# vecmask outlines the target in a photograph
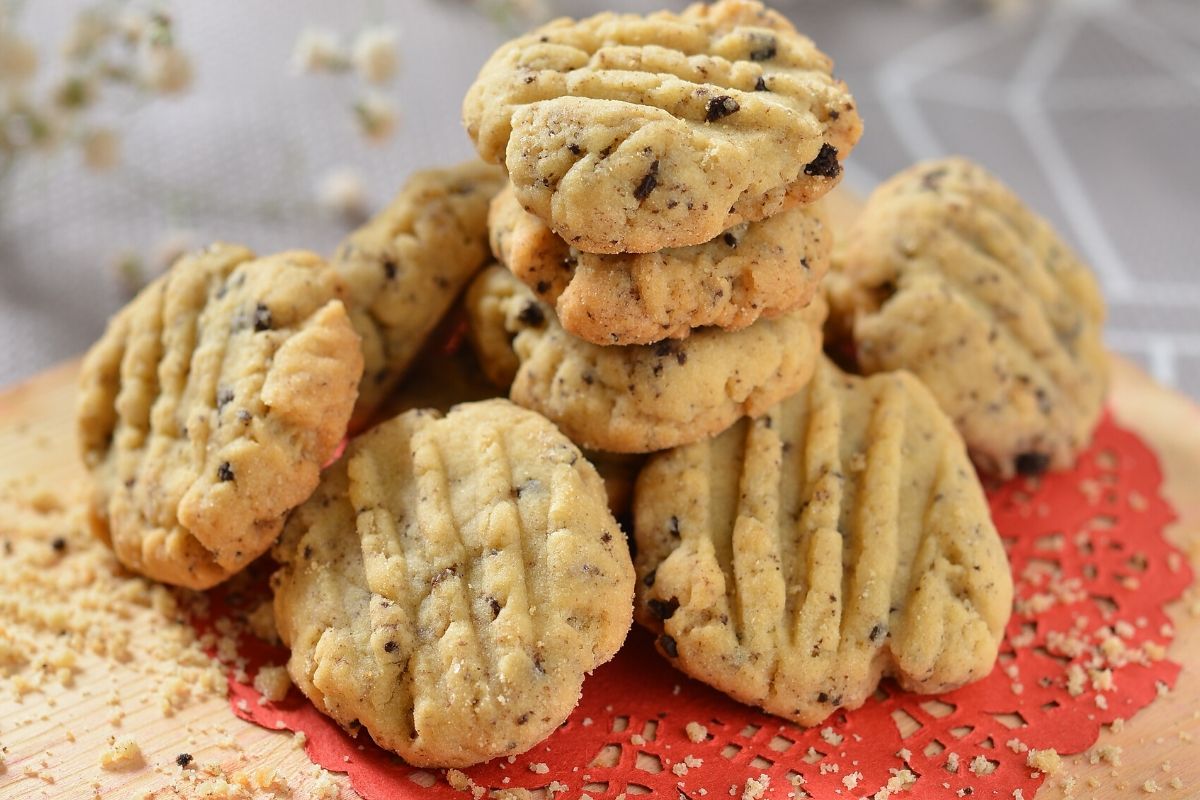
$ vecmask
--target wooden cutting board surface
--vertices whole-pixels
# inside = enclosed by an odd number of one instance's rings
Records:
[[[269,767],[286,777],[294,796],[307,797],[313,780],[310,762],[289,733],[269,731],[237,719],[224,699],[209,699],[165,719],[146,678],[128,667],[87,658],[73,687],[27,696],[20,705],[0,698],[0,746],[7,748],[0,770],[0,798],[143,797],[178,797],[171,787],[175,755],[189,751],[198,761],[219,763],[228,771]],[[1129,720],[1121,733],[1103,732],[1099,744],[1124,748],[1116,777],[1108,764],[1089,765],[1085,757],[1068,758],[1067,771],[1079,777],[1075,797],[1118,798],[1140,795],[1141,786],[1150,778],[1163,788],[1177,775],[1184,782],[1183,790],[1164,788],[1163,797],[1200,798],[1200,594],[1192,587],[1186,599],[1171,610],[1178,632],[1168,657],[1185,665],[1174,693]],[[1138,432],[1158,453],[1166,475],[1164,492],[1180,515],[1168,533],[1200,572],[1200,407],[1180,395],[1157,386],[1135,366],[1117,358],[1112,405],[1121,424]],[[32,473],[51,485],[66,486],[82,477],[72,432],[76,365],[73,361],[0,393],[0,483]],[[142,747],[147,767],[129,772],[104,772],[98,758],[112,735],[132,737]],[[101,700],[116,690],[128,714],[118,728],[108,722],[112,709]],[[1041,800],[1065,797],[1056,780],[1049,780],[1037,796]],[[853,214],[855,202],[834,199],[837,216]],[[355,796],[342,777],[343,797]],[[1096,778],[1100,787],[1089,787],[1089,778]]]

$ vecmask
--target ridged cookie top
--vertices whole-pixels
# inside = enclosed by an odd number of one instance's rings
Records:
[[[580,446],[607,452],[644,454],[715,435],[744,415],[756,415],[799,389],[810,377],[821,348],[821,327],[827,310],[819,296],[808,306],[733,332],[707,328],[683,340],[646,345],[599,346],[565,333],[551,309],[505,268],[496,265],[479,274],[468,291],[465,304],[471,319],[471,337],[482,367],[499,386],[509,387],[512,401],[546,415]]]
[[[576,705],[584,674],[614,656],[631,625],[633,570],[624,536],[609,512],[601,479],[576,448],[545,419],[501,399],[457,406],[444,418],[432,411],[410,411],[353,441],[345,458],[329,469],[316,495],[293,514],[274,553],[283,566],[274,577],[276,621],[283,641],[292,648],[288,669],[299,687],[326,713],[353,732],[365,725],[374,740],[415,765],[461,766],[524,751],[553,732]]]
[[[635,500],[639,621],[658,633],[658,649],[677,667],[741,700],[806,725],[818,723],[840,707],[857,708],[872,694],[881,676],[893,675],[907,690],[944,692],[990,672],[1011,604],[1012,584],[1004,552],[981,488],[957,434],[928,392],[908,373],[889,373],[866,379],[847,376],[822,359],[808,387],[756,420],[744,420],[719,437],[654,456],[640,475]]]
[[[860,366],[867,372],[904,368],[915,372],[958,426],[975,460],[985,469],[1002,477],[1071,467],[1078,452],[1086,446],[1102,411],[1107,382],[1107,358],[1100,338],[1105,306],[1094,277],[1052,229],[994,176],[967,159],[953,158],[916,165],[890,179],[872,195],[855,228],[847,234],[838,276],[831,276],[831,300],[844,328],[852,330]]]
[[[489,226],[493,254],[542,299],[553,306],[565,331],[598,345],[649,344],[667,339],[687,338],[695,328],[710,326],[739,331],[762,317],[771,318],[809,303],[828,268],[831,242],[818,204],[794,207],[763,221],[737,225],[705,244],[644,254],[599,255],[577,251],[538,218],[522,209],[510,187],[499,194],[492,203]]]
[[[336,273],[312,253],[290,252],[257,260],[247,248],[218,244],[183,258],[117,314],[83,361],[77,426],[83,457],[96,482],[94,512],[120,561],[129,568],[158,580],[192,588],[207,588],[241,569],[269,547],[289,510],[307,498],[317,485],[320,469],[345,433],[363,366],[359,343],[340,298],[346,293]]]
[[[861,121],[846,87],[831,77],[832,62],[780,15],[751,0],[722,0],[711,5],[697,3],[680,14],[662,12],[646,16],[606,13],[579,21],[560,19],[504,45],[488,60],[464,101],[463,114],[467,129],[484,160],[505,163],[520,203],[581,251],[600,253],[645,252],[706,242],[737,223],[769,217],[790,203],[813,201],[839,181],[842,161],[861,136]]]
[[[501,169],[472,160],[452,167],[422,171],[412,175],[388,207],[347,238],[339,247],[331,263],[348,284],[352,301],[351,316],[363,340],[365,367],[352,427],[360,429],[411,364],[427,338],[466,283],[488,261],[487,216],[489,202],[504,183]]]

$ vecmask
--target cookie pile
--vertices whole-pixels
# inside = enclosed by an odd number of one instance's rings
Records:
[[[945,692],[991,671],[1012,601],[1012,578],[973,464],[1000,476],[1068,467],[1089,439],[1104,402],[1103,306],[1092,276],[1048,226],[984,169],[960,158],[918,165],[885,183],[835,246],[820,204],[862,132],[854,102],[822,53],[781,16],[753,0],[723,0],[678,12],[559,20],[503,45],[488,61],[463,103],[467,129],[485,160],[415,174],[385,210],[345,240],[330,261],[299,250],[265,258],[223,243],[184,257],[119,313],[83,362],[78,421],[84,459],[93,477],[94,527],[128,568],[168,583],[204,590],[272,549],[274,609],[294,682],[323,713],[418,765],[462,766],[524,751],[551,734],[575,707],[585,675],[618,652],[635,618],[653,633],[664,662],[743,701],[808,726],[866,701],[884,676],[915,692]],[[466,323],[475,355],[454,345]],[[633,522],[631,549],[616,517]]]
[[[561,20],[505,44],[487,62],[463,103],[464,124],[484,159],[504,164],[510,183],[491,204],[489,230],[492,253],[500,263],[476,279],[467,296],[474,345],[489,374],[519,404],[543,413],[580,445],[604,452],[647,453],[715,436],[745,414],[756,416],[807,383],[817,359],[825,307],[816,290],[829,265],[831,238],[817,200],[839,182],[842,162],[860,137],[862,124],[846,86],[831,76],[832,62],[780,15],[751,0],[725,0],[675,14],[633,15],[603,14],[577,22]]]

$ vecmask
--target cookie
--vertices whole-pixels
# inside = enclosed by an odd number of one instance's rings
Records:
[[[492,266],[476,277],[465,298],[471,321],[471,338],[484,370],[497,385],[509,388],[512,401],[546,415],[581,447],[615,453],[645,453],[691,442],[719,433],[744,415],[756,416],[800,388],[809,378],[821,346],[821,327],[827,308],[819,297],[806,308],[759,321],[741,331],[702,330],[684,340],[661,342],[653,345],[599,346],[566,334],[551,309],[505,268]]]
[[[882,676],[892,676],[904,689],[922,693],[944,692],[990,673],[1010,610],[1013,589],[1008,564],[981,487],[959,437],[928,391],[907,372],[883,373],[866,379],[845,375],[823,358],[807,388],[754,420],[743,420],[717,438],[653,456],[638,479],[634,508],[638,577],[637,619],[657,634],[657,648],[674,666],[744,702],[805,725],[817,724],[839,708],[857,708],[870,697]]]
[[[352,442],[345,457],[328,470],[316,494],[293,514],[274,553],[282,566],[273,578],[275,615],[281,638],[291,649],[288,673],[315,705],[352,733],[365,726],[375,742],[418,766],[463,766],[527,750],[553,732],[577,704],[584,675],[616,654],[632,622],[633,568],[623,533],[607,509],[602,481],[576,447],[543,418],[502,399],[456,406],[447,416],[416,409],[380,425]]]
[[[710,5],[695,3],[680,14],[665,12],[647,15],[603,13],[580,21],[559,19],[505,44],[488,60],[465,98],[462,118],[484,161],[505,163],[518,200],[578,250],[595,253],[646,252],[705,243],[735,225],[772,216],[792,204],[814,201],[840,181],[841,164],[861,135],[862,124],[846,85],[831,78],[832,62],[782,16],[753,0],[721,0]]]
[[[246,248],[219,243],[182,258],[113,318],[82,364],[77,423],[83,459],[95,482],[93,516],[98,534],[110,542],[118,559],[131,570],[163,582],[196,589],[207,588],[229,577],[268,549],[283,526],[285,515],[315,490],[321,469],[345,434],[362,372],[361,347],[342,300],[347,291],[336,273],[314,253],[290,252],[258,259]]]
[[[571,247],[537,217],[524,211],[509,187],[494,199],[489,219],[492,253],[540,297],[555,308],[559,320],[566,332],[599,345],[648,344],[667,339],[686,338],[695,328],[713,326],[728,330],[742,330],[761,317],[771,318],[809,303],[828,267],[831,242],[817,204],[788,209],[764,221],[737,225],[705,244],[644,254],[599,255],[582,252]]]
[[[436,410],[444,414],[457,404],[500,397],[501,389],[484,375],[470,347],[463,346],[449,353],[445,347],[428,348],[414,363],[409,373],[380,409],[380,414],[389,418],[405,411],[422,408]],[[605,453],[583,449],[587,461],[593,465],[604,481],[612,513],[620,519],[631,509],[634,482],[644,459],[638,455]]]
[[[502,170],[473,160],[453,167],[416,172],[386,209],[352,234],[338,247],[332,263],[350,288],[352,320],[363,341],[365,370],[352,425],[353,430],[362,429],[391,389],[399,382],[426,340],[467,282],[489,260],[486,224],[488,203],[503,184]]]
[[[840,328],[849,331],[863,372],[905,368],[915,373],[929,388],[960,431],[979,467],[1002,478],[1070,467],[1089,441],[1103,409],[1108,379],[1108,359],[1100,336],[1106,309],[1094,277],[1056,233],[993,175],[967,159],[951,158],[917,165],[891,178],[871,196],[856,226],[846,238],[838,277],[831,276],[830,293]]]

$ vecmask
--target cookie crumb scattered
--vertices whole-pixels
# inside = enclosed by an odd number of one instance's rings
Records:
[[[105,770],[112,771],[121,771],[141,768],[145,763],[142,753],[138,744],[130,738],[126,737],[112,741],[108,747],[100,756],[100,767]]]
[[[707,727],[697,722],[693,721],[686,724],[685,731],[688,739],[693,743],[699,744],[707,739],[708,734]]]
[[[1061,758],[1054,748],[1048,749],[1029,749],[1026,761],[1027,766],[1031,767],[1047,775],[1053,775],[1059,772],[1063,766]]]
[[[543,762],[535,762],[529,764],[528,767],[531,772],[538,774],[546,774],[549,772],[549,768],[547,764]]]
[[[285,698],[292,684],[291,679],[285,667],[281,666],[264,666],[258,670],[253,682],[253,688],[261,694],[259,701],[260,705],[266,702],[279,702]]]

